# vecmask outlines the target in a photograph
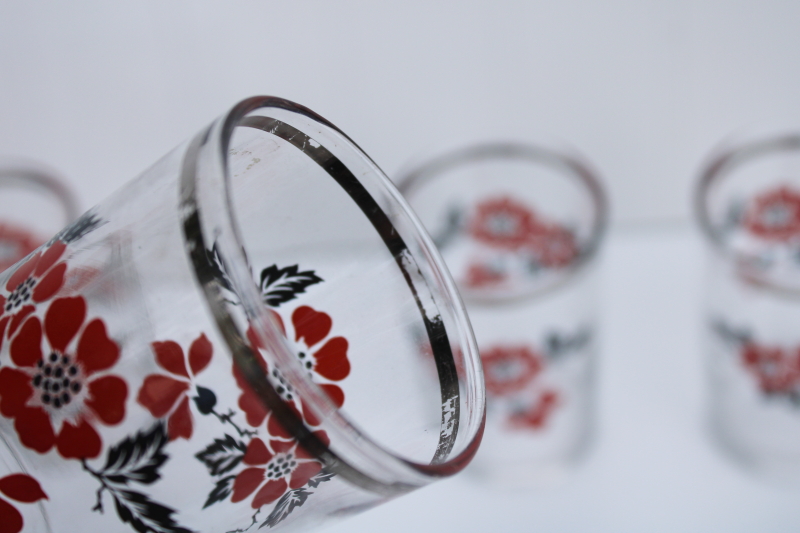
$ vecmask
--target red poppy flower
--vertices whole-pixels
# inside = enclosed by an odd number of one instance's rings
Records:
[[[54,446],[64,458],[92,458],[98,456],[103,445],[94,425],[98,422],[108,425],[116,425],[124,419],[128,385],[120,377],[104,373],[118,361],[120,353],[118,345],[108,337],[105,325],[101,319],[94,319],[85,324],[86,304],[82,297],[57,298],[50,305],[45,315],[43,325],[38,316],[28,317],[10,343],[10,357],[18,368],[5,367],[0,370],[0,413],[14,420],[14,426],[23,445],[44,454]]]
[[[497,346],[486,350],[481,350],[481,358],[484,371],[485,386],[488,393],[495,396],[503,396],[519,391],[528,385],[543,368],[543,359],[536,351],[526,346],[511,347]]]
[[[186,364],[186,358],[180,345],[173,341],[155,342],[151,344],[158,365],[172,375],[151,374],[146,377],[137,397],[137,401],[146,408],[156,418],[168,417],[167,429],[170,441],[181,437],[188,440],[192,437],[193,421],[189,404],[189,392],[192,386],[192,378],[206,368],[212,358],[213,348],[205,335],[201,334],[190,346],[188,354],[189,369]]]
[[[280,498],[288,489],[297,489],[307,484],[310,479],[322,470],[322,464],[295,441],[274,439],[269,441],[269,448],[260,438],[253,438],[250,442],[242,462],[249,467],[238,474],[233,484],[231,501],[234,503],[243,501],[255,492],[251,505],[255,510]],[[313,434],[327,445],[330,441],[324,431],[318,431]]]
[[[40,246],[43,242],[32,234],[24,229],[11,224],[0,222],[0,273],[10,267]]]
[[[507,196],[483,201],[476,206],[476,213],[469,227],[470,234],[476,239],[489,245],[513,250],[524,246],[533,232],[537,230],[538,223],[533,212],[524,205]]]
[[[19,473],[0,478],[0,494],[1,494],[13,500],[24,503],[33,503],[42,499],[48,498],[41,488],[38,482],[33,478],[24,474]],[[0,497],[0,533],[19,533],[23,527],[23,517],[15,507]]]
[[[546,267],[553,268],[565,267],[574,261],[578,254],[578,249],[574,234],[570,231],[558,225],[553,224],[541,228],[540,231],[532,232],[528,241],[529,248],[533,251],[541,265]]]
[[[792,238],[800,236],[800,192],[784,186],[765,193],[755,198],[745,215],[744,225],[750,232],[764,239],[774,241],[786,241]]]
[[[544,390],[540,396],[537,402],[526,409],[512,413],[509,418],[508,421],[512,428],[521,429],[539,429],[543,428],[550,417],[555,408],[559,403],[559,397],[557,392],[550,390]]]
[[[66,244],[57,240],[47,248],[37,252],[16,268],[6,282],[5,290],[9,292],[8,296],[0,295],[0,348],[2,348],[4,334],[7,328],[7,337],[11,338],[24,319],[35,310],[35,304],[41,303],[51,298],[60,290],[64,283],[64,275],[67,267],[66,262],[58,262],[66,249]]]
[[[301,306],[294,311],[291,318],[294,334],[286,337],[294,340],[295,353],[311,377],[330,398],[337,407],[342,407],[344,400],[344,393],[338,385],[321,381],[341,381],[350,374],[350,365],[347,357],[348,341],[343,337],[333,337],[327,338],[332,328],[332,319],[325,313],[319,312],[307,306]],[[268,417],[267,426],[271,435],[287,438],[291,437],[265,407],[249,386],[235,365],[234,374],[242,393],[239,399],[239,406],[246,414],[248,423],[253,426],[260,426]],[[313,426],[319,425],[320,421],[311,411],[303,406],[302,398],[298,398],[289,383],[283,377],[278,369],[269,369],[265,360],[260,356],[260,363],[265,372],[269,373],[276,386],[276,390],[288,404],[300,417],[300,410],[295,406],[299,403],[302,408],[302,415],[307,423]],[[248,336],[253,347],[259,352],[260,344],[253,331],[249,329]],[[283,320],[275,313],[274,318],[286,335],[286,329]]]
[[[800,386],[800,350],[791,351],[776,347],[770,347],[758,346],[752,343],[744,344],[741,355],[743,364],[757,378],[761,391],[768,394],[790,394]]]

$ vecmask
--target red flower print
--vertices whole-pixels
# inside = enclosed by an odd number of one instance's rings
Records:
[[[476,213],[469,227],[470,234],[476,239],[489,245],[513,250],[522,247],[530,239],[530,234],[536,230],[537,224],[534,214],[524,205],[507,196],[483,201],[476,206]]]
[[[759,346],[752,343],[748,343],[743,346],[741,355],[743,364],[754,376],[757,380],[761,391],[767,394],[781,394],[792,395],[800,393],[800,349],[790,350],[777,347],[771,347]]]
[[[543,359],[536,351],[526,346],[509,347],[498,346],[481,351],[481,355],[486,389],[489,394],[495,396],[502,396],[514,393],[526,387],[543,368]]]
[[[40,246],[43,242],[38,239],[32,234],[24,229],[8,223],[4,223],[0,222],[0,273],[10,267]]]
[[[10,499],[24,503],[33,503],[42,499],[47,499],[47,495],[44,493],[39,484],[34,478],[24,474],[19,473],[0,478],[0,493]],[[0,533],[19,533],[23,527],[23,517],[15,507],[2,498],[0,498]]]
[[[549,223],[539,218],[533,210],[509,197],[503,197],[484,201],[477,205],[475,215],[469,227],[469,232],[475,239],[495,248],[503,248],[510,251],[525,251],[534,254],[537,262],[543,267],[556,268],[569,265],[578,255],[578,248],[574,234],[567,229],[557,224]],[[496,273],[488,270],[471,268],[468,274],[468,282],[473,287],[497,282],[501,280]]]
[[[158,365],[171,375],[151,374],[146,377],[138,394],[137,401],[146,408],[156,418],[168,417],[167,429],[170,441],[181,437],[188,440],[192,437],[193,424],[188,395],[192,385],[192,378],[206,368],[212,358],[213,348],[206,335],[202,334],[191,343],[188,353],[188,369],[182,348],[175,341],[153,342],[151,346]],[[203,391],[208,391],[204,394],[214,396],[208,389],[198,388],[200,405],[203,405]]]
[[[539,263],[543,266],[551,268],[565,267],[572,263],[578,254],[578,248],[575,239],[574,234],[570,231],[560,226],[554,224],[548,226],[542,227],[540,231],[533,232],[529,238],[528,245],[536,256]]]
[[[274,439],[269,441],[269,448],[260,438],[253,438],[249,444],[242,462],[249,467],[237,475],[234,480],[231,501],[235,503],[242,501],[254,494],[251,504],[252,508],[256,509],[276,501],[289,489],[297,489],[307,484],[310,479],[322,470],[322,464],[295,441]],[[313,434],[324,443],[329,445],[329,439],[324,431],[318,431]]]
[[[101,439],[94,426],[98,422],[108,425],[116,425],[124,419],[127,385],[122,378],[104,372],[116,364],[120,354],[119,346],[108,337],[104,321],[96,318],[86,323],[86,301],[81,297],[58,298],[50,304],[42,323],[38,316],[29,316],[10,343],[10,357],[17,368],[7,367],[0,369],[0,413],[14,420],[14,426],[23,445],[44,454],[55,446],[63,458],[93,458],[99,455],[102,445]]]
[[[481,288],[496,285],[502,282],[507,278],[504,272],[496,270],[488,266],[480,264],[471,264],[468,268],[464,282],[465,286],[472,288]]]
[[[785,186],[765,193],[755,198],[745,215],[744,225],[751,233],[766,240],[775,241],[786,241],[800,236],[800,192]]]
[[[58,262],[66,249],[66,244],[57,239],[48,247],[37,252],[16,268],[6,283],[5,290],[10,293],[6,296],[0,295],[0,349],[3,343],[4,333],[9,339],[14,334],[25,318],[35,310],[35,304],[41,303],[51,298],[60,290],[64,283],[64,275],[67,267],[66,262]]]
[[[344,393],[339,386],[325,381],[341,381],[350,374],[350,364],[347,356],[348,342],[343,336],[327,338],[332,328],[332,319],[325,313],[316,311],[309,306],[300,306],[292,314],[291,321],[295,334],[287,337],[294,340],[295,352],[298,358],[311,377],[339,408],[344,404]],[[253,427],[261,425],[270,413],[251,389],[236,366],[233,373],[242,392],[239,399],[239,406],[246,414],[248,423]],[[300,415],[300,410],[295,406],[299,403],[302,408],[302,417],[313,427],[321,422],[311,411],[303,406],[302,399],[298,398],[291,386],[276,368],[268,369],[266,361],[259,357],[262,368],[269,373],[277,391],[286,402]],[[275,417],[270,416],[266,424],[271,435],[287,438],[291,437],[280,425]],[[260,345],[252,330],[248,330],[248,336],[252,345],[259,351]],[[274,312],[273,316],[286,336],[286,328],[281,317]]]
[[[543,428],[553,411],[558,405],[559,401],[559,397],[557,392],[550,390],[544,390],[540,396],[537,402],[526,409],[512,413],[509,418],[508,421],[512,428],[534,430]]]

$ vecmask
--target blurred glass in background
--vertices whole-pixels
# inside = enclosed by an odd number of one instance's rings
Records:
[[[56,171],[38,163],[6,160],[0,162],[0,272],[8,268],[43,244],[78,215],[78,207],[74,195],[63,179]]]
[[[714,155],[702,173],[696,196],[697,215],[707,243],[706,356],[710,380],[709,400],[711,429],[718,443],[740,463],[760,474],[784,481],[800,481],[800,131],[731,141]]]
[[[464,298],[480,349],[488,396],[486,436],[470,472],[495,485],[505,487],[546,485],[563,478],[588,449],[595,419],[595,379],[597,323],[596,271],[593,267],[608,215],[605,195],[596,176],[581,159],[543,147],[516,143],[486,143],[451,151],[424,162],[395,178],[399,187],[436,242]]]

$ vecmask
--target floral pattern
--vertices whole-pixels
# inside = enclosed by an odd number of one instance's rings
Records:
[[[491,246],[515,250],[525,246],[531,235],[537,232],[539,226],[532,211],[522,204],[509,197],[487,199],[476,206],[474,217],[469,227],[469,232],[475,239]]]
[[[283,321],[277,313],[272,314],[288,339],[294,339],[297,357],[310,376],[331,399],[338,408],[344,404],[344,393],[339,386],[327,381],[341,381],[350,374],[350,364],[347,356],[348,342],[343,336],[329,337],[333,323],[331,317],[308,306],[300,306],[291,314],[291,323],[294,335],[288,335]],[[242,392],[239,399],[239,406],[246,414],[248,423],[255,427],[260,426],[268,418],[267,425],[270,434],[286,438],[291,437],[271,415],[252,391],[238,369],[234,366],[234,375]],[[292,409],[303,416],[306,422],[315,427],[320,423],[311,410],[304,407],[278,369],[268,369],[266,361],[261,356],[260,363],[264,371],[269,373],[276,386],[277,391]],[[248,333],[251,344],[260,352],[261,345],[251,329]]]
[[[0,222],[0,272],[4,271],[32,252],[43,243],[32,234],[24,229],[15,226],[9,223],[4,223]]]
[[[578,255],[577,247],[573,233],[562,227],[554,224],[542,225],[541,230],[530,236],[530,247],[538,261],[542,266],[550,268],[562,268],[570,265]]]
[[[517,277],[526,277],[545,269],[557,269],[569,266],[578,258],[580,250],[574,233],[562,225],[545,220],[532,209],[510,196],[485,199],[477,204],[467,225],[467,234],[479,247],[476,254],[468,261],[462,282],[463,286],[474,289],[494,288],[509,285]]]
[[[558,406],[560,400],[560,396],[558,392],[550,389],[546,389],[539,394],[536,402],[526,407],[512,412],[508,418],[508,422],[511,427],[515,429],[532,430],[538,430],[543,428],[556,407]]]
[[[756,339],[749,328],[735,327],[727,323],[724,319],[716,318],[710,322],[711,330],[722,343],[726,353],[731,354],[733,361],[747,372],[763,397],[787,400],[790,405],[800,408],[800,346],[790,347],[765,343]]]
[[[29,475],[18,473],[0,478],[0,495],[15,501],[23,503],[31,503],[48,498],[37,481]],[[23,530],[24,523],[22,514],[10,503],[0,496],[0,533],[18,533]]]
[[[763,394],[770,396],[783,396],[800,406],[800,348],[790,349],[772,346],[760,346],[751,342],[747,342],[741,348],[741,360],[745,367],[756,380],[759,388]]]
[[[487,393],[492,402],[501,402],[506,425],[512,430],[542,430],[558,403],[559,393],[551,388],[542,388],[538,378],[545,369],[547,358],[534,348],[526,345],[509,346],[505,345],[498,345],[482,351],[481,356]]]
[[[759,238],[770,241],[783,242],[800,238],[800,192],[787,186],[783,186],[776,189],[768,191],[756,197],[745,213],[744,224],[748,231]]]
[[[202,334],[191,343],[188,353],[188,368],[186,358],[180,345],[173,341],[153,342],[151,346],[158,365],[169,374],[151,374],[146,377],[137,397],[137,401],[147,409],[156,418],[168,417],[167,429],[170,441],[179,438],[190,439],[193,431],[193,420],[189,403],[189,394],[193,384],[193,378],[207,367],[211,360],[213,352],[213,348],[206,335]],[[213,395],[209,389],[197,386],[198,395],[194,397],[196,403],[206,415],[213,406],[209,404]]]
[[[249,467],[239,473],[234,480],[231,499],[234,503],[242,501],[255,494],[251,502],[251,508],[256,509],[276,501],[289,489],[297,489],[307,484],[311,478],[320,473],[323,465],[294,440],[271,439],[268,446],[260,438],[253,438],[248,446],[242,462]],[[327,445],[330,441],[324,431],[318,431],[313,434]]]
[[[14,419],[14,426],[23,445],[44,454],[54,446],[62,457],[78,459],[93,458],[99,456],[102,446],[101,438],[95,428],[95,424],[116,425],[124,419],[127,385],[124,379],[106,372],[117,363],[120,355],[119,346],[108,337],[104,322],[100,319],[86,320],[86,301],[81,297],[58,298],[50,304],[42,322],[36,315],[27,317],[10,343],[10,357],[17,368],[5,367],[0,370],[0,412],[6,417]]]
[[[51,299],[62,288],[67,267],[66,261],[60,261],[66,249],[66,244],[60,240],[56,240],[47,247],[38,251],[17,267],[6,283],[7,295],[0,295],[0,348],[2,348],[4,337],[9,338],[13,335],[28,315],[35,311],[36,305]]]
[[[149,344],[158,370],[145,376],[135,395],[136,404],[128,406],[128,383],[115,369],[124,348],[111,336],[103,319],[90,316],[89,305],[83,296],[72,296],[95,277],[81,265],[68,270],[66,255],[68,244],[104,223],[91,212],[15,268],[0,295],[0,348],[4,357],[0,369],[0,414],[12,423],[19,443],[34,452],[72,460],[98,482],[94,511],[102,513],[111,501],[120,521],[139,532],[190,533],[177,520],[179,512],[151,498],[147,488],[163,479],[161,469],[169,460],[168,446],[176,440],[192,441],[204,415],[234,429],[215,439],[194,455],[207,469],[214,484],[202,509],[223,501],[246,502],[255,510],[250,527],[256,524],[262,506],[275,504],[261,527],[274,527],[305,502],[315,488],[335,475],[324,470],[322,462],[297,443],[262,404],[235,367],[233,373],[240,392],[238,402],[241,411],[216,411],[217,394],[198,383],[198,376],[212,364],[214,348],[208,337],[202,332],[188,344],[168,339]],[[272,312],[309,377],[321,387],[337,407],[343,405],[345,396],[340,384],[350,373],[347,339],[333,335],[332,317],[309,306],[298,306],[285,322],[277,312]],[[265,303],[275,309],[323,280],[312,271],[274,265],[263,270],[259,287]],[[31,503],[48,498],[37,482],[25,474],[13,474],[0,479],[0,533],[17,533],[23,529],[23,518],[13,502]],[[325,446],[330,440],[323,430],[312,430],[321,423],[296,394],[277,368],[268,368],[253,330],[246,334],[280,395]],[[102,426],[119,426],[133,407],[159,420],[110,444],[101,435]],[[241,428],[235,419],[243,415],[253,430]]]
[[[575,391],[574,386],[555,386],[563,380],[558,377],[564,371],[558,369],[567,356],[588,355],[583,351],[589,346],[592,336],[591,327],[582,326],[568,334],[552,331],[546,334],[537,347],[528,343],[491,345],[481,348],[481,357],[488,400],[493,409],[498,413],[497,420],[501,420],[508,430],[538,431],[545,430],[560,406],[566,403],[564,399],[571,394],[583,394],[585,391]]]
[[[493,397],[510,395],[527,387],[542,370],[544,365],[542,356],[530,347],[524,346],[495,346],[482,352],[481,356],[487,393]]]
[[[469,264],[465,279],[465,285],[472,288],[479,288],[491,286],[504,282],[507,278],[507,274],[503,268],[494,268],[490,265],[477,263]]]

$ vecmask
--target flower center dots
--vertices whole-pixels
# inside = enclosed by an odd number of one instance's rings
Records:
[[[32,379],[32,383],[35,389],[34,395],[38,395],[43,405],[58,409],[69,404],[74,396],[80,393],[82,387],[79,368],[73,363],[68,355],[63,355],[53,351],[49,356],[39,360],[37,364],[37,372]]]
[[[29,276],[26,280],[19,284],[9,296],[5,306],[5,312],[10,312],[28,301],[31,297],[32,289],[35,284],[35,279]]]
[[[306,369],[310,371],[313,367],[313,363],[310,359],[306,359],[306,355],[304,352],[300,352],[299,351],[298,356],[301,361],[301,362]]]
[[[295,468],[297,464],[292,453],[284,455],[280,455],[268,464],[266,470],[266,477],[269,479],[278,479],[282,477],[288,477]]]
[[[294,392],[291,386],[277,369],[273,369],[272,373],[273,377],[277,380],[278,384],[276,391],[285,401],[289,401],[293,399],[292,393]]]

